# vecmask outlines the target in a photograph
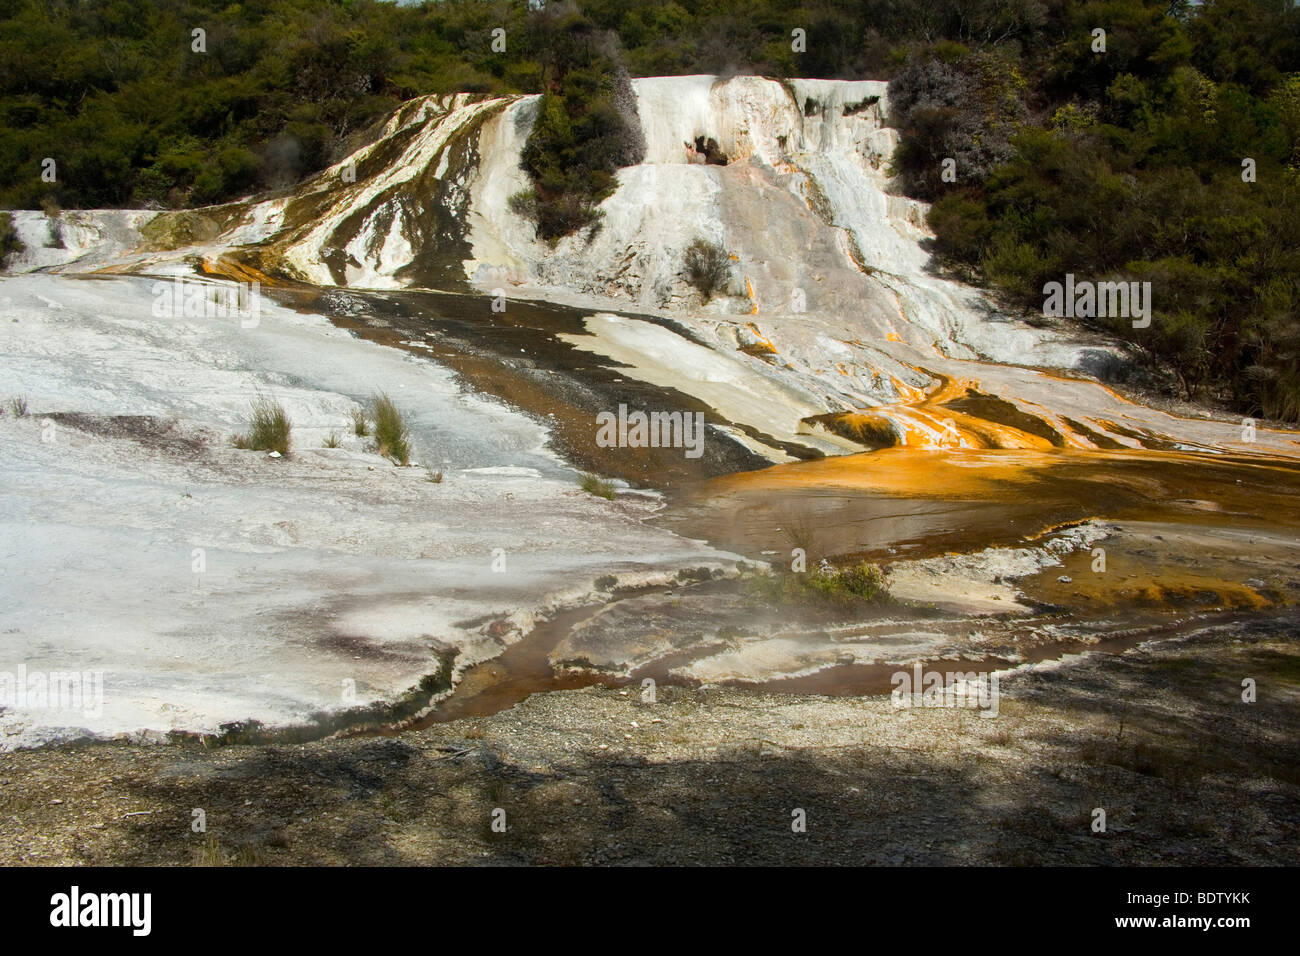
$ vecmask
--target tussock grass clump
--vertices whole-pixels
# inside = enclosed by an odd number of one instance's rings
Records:
[[[365,413],[365,410],[361,408],[352,409],[351,418],[354,434],[358,437],[366,437],[370,431],[370,425]]]
[[[374,424],[374,434],[380,455],[391,459],[403,466],[408,465],[411,457],[410,434],[403,417],[390,398],[385,393],[376,393],[372,398],[370,404],[370,416]]]
[[[28,413],[28,401],[26,396],[16,396],[10,398],[7,403],[7,407],[9,411],[14,417],[19,418],[25,417]]]
[[[291,422],[284,408],[277,402],[262,396],[253,400],[248,431],[234,438],[235,446],[242,449],[265,451],[275,451],[287,457],[291,446]]]
[[[580,485],[583,490],[591,494],[611,500],[615,498],[615,487],[612,482],[590,473],[580,473]]]
[[[444,474],[441,469],[435,469],[430,466],[426,466],[427,476],[427,480],[432,483],[441,483],[443,480]]]
[[[749,579],[750,591],[756,599],[773,605],[820,605],[844,609],[863,603],[881,602],[888,598],[888,590],[884,574],[878,566],[864,562],[840,569],[824,565],[816,570],[804,573],[759,574]]]
[[[336,448],[340,447],[340,440],[337,434],[333,432],[323,441],[323,447],[328,448]]]

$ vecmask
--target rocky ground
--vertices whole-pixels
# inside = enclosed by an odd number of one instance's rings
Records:
[[[1203,631],[1187,638],[1144,645],[1123,655],[1097,653],[1024,670],[1002,680],[998,717],[982,720],[973,709],[894,709],[889,698],[796,697],[725,689],[659,688],[656,703],[644,702],[638,690],[597,687],[535,695],[510,710],[388,737],[366,736],[281,746],[89,745],[0,753],[0,862],[7,865],[94,864],[861,864],[1295,864],[1300,812],[1300,654],[1293,615]],[[1256,680],[1257,702],[1242,702],[1242,679]],[[1092,832],[1095,808],[1106,810],[1106,833]],[[795,809],[806,812],[806,833],[791,829]],[[505,832],[492,829],[496,809],[504,810]],[[201,809],[207,832],[193,829]]]

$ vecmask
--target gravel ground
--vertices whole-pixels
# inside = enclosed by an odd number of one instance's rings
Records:
[[[636,689],[591,688],[535,695],[510,710],[391,737],[357,737],[286,746],[94,745],[0,753],[0,863],[7,865],[98,864],[372,865],[377,864],[1295,864],[1300,805],[1300,655],[1293,616],[1223,627],[1117,654],[1091,654],[1005,676],[997,719],[980,719],[974,711],[935,708],[895,709],[888,698],[834,698],[760,694],[725,688],[660,688],[657,703],[644,702]],[[1257,703],[1241,702],[1241,682],[1257,681]],[[1092,832],[1095,807],[1106,810],[1106,833]],[[805,811],[806,833],[793,831],[794,810]],[[504,811],[504,833],[492,828],[496,809]],[[200,809],[207,831],[195,832]]]

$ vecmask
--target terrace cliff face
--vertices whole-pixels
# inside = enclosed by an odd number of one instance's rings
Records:
[[[981,361],[1098,372],[1119,361],[1114,353],[998,316],[975,291],[928,272],[923,204],[889,192],[888,162],[898,138],[889,125],[886,83],[687,76],[634,81],[647,150],[643,163],[620,170],[618,190],[602,204],[600,224],[550,245],[536,239],[532,224],[510,210],[509,198],[529,185],[519,161],[537,108],[537,98],[430,97],[407,104],[392,117],[376,141],[304,184],[293,196],[241,208],[221,240],[263,271],[318,284],[383,290],[469,283],[478,290],[674,317],[711,350],[695,378],[751,388],[755,409],[730,408],[736,419],[784,440],[802,432],[822,452],[882,443],[1042,446],[1042,437],[1004,428],[976,433],[952,415],[916,411],[929,389],[951,377],[980,381],[944,361]],[[668,368],[681,361],[683,342],[649,341],[661,333],[593,318],[584,347],[627,363],[628,352]],[[706,303],[684,278],[684,251],[698,237],[720,244],[733,259],[730,285]],[[716,403],[717,395],[655,369],[641,368],[644,377]],[[833,417],[881,406],[896,408],[870,421]]]
[[[238,278],[260,275],[357,290],[458,289],[574,305],[587,313],[585,332],[568,343],[620,364],[632,378],[693,396],[763,439],[749,449],[777,462],[788,458],[778,447],[793,442],[824,454],[894,445],[1025,449],[1222,448],[1239,440],[1236,426],[1209,427],[1125,402],[1087,377],[1107,378],[1127,365],[1122,349],[1071,324],[1039,329],[1000,313],[976,290],[933,274],[924,244],[926,206],[891,192],[887,166],[898,137],[890,127],[887,83],[683,75],[633,81],[647,149],[643,163],[622,169],[597,225],[549,245],[537,239],[531,223],[510,210],[509,198],[529,185],[519,161],[538,106],[538,97],[428,96],[403,104],[368,145],[279,197],[155,216],[125,212],[77,213],[60,251],[42,246],[47,224],[38,213],[19,214],[20,234],[40,250],[19,260],[18,268],[137,270],[202,259],[206,271]],[[685,250],[700,237],[721,245],[732,258],[729,286],[706,302],[685,279]],[[658,325],[613,312],[660,316]],[[126,232],[146,241],[129,253]],[[1260,440],[1290,450],[1289,441]]]
[[[426,97],[398,110],[376,141],[304,184],[292,197],[247,206],[221,238],[230,246],[256,245],[263,268],[317,284],[378,289],[429,286],[467,279],[484,288],[605,297],[631,309],[713,315],[850,315],[865,338],[902,342],[954,356],[1064,366],[1078,365],[1078,350],[1056,345],[1051,336],[1006,322],[992,322],[973,291],[927,274],[923,204],[887,192],[887,167],[897,136],[889,126],[885,83],[690,76],[642,79],[634,82],[647,149],[644,163],[620,170],[618,190],[603,203],[601,223],[550,246],[536,239],[531,223],[509,210],[509,197],[529,185],[519,163],[538,98]],[[704,305],[683,278],[684,249],[700,237],[720,243],[735,259],[730,293]]]

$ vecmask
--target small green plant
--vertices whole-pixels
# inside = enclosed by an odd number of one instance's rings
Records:
[[[252,403],[249,428],[244,434],[235,436],[234,441],[235,446],[243,449],[263,451],[274,451],[286,457],[289,453],[291,444],[291,422],[283,407],[277,402],[259,395]]]
[[[13,415],[18,418],[25,417],[28,412],[28,402],[26,396],[16,396],[9,399],[8,404],[8,408]]]
[[[65,248],[62,230],[62,223],[61,219],[62,211],[58,203],[48,196],[44,196],[41,201],[42,209],[47,218],[48,230],[47,248]]]
[[[436,469],[426,465],[427,480],[432,483],[442,483],[444,475],[441,469]]]
[[[340,447],[340,440],[337,434],[332,431],[329,436],[323,441],[323,447],[328,448],[336,448]]]
[[[865,562],[861,562],[839,570],[824,564],[814,571],[802,573],[759,574],[749,579],[749,588],[754,597],[766,603],[777,605],[818,605],[848,608],[860,603],[884,601],[889,596],[884,574],[879,567]]]
[[[376,393],[372,398],[370,404],[370,416],[374,424],[374,432],[379,454],[405,466],[410,463],[411,451],[409,431],[401,414],[389,397],[383,393]]]
[[[594,474],[584,472],[580,474],[580,485],[583,491],[611,500],[615,498],[615,487],[613,483]]]
[[[351,418],[354,434],[359,437],[365,437],[369,434],[370,428],[365,412],[364,408],[354,408],[351,413]]]

